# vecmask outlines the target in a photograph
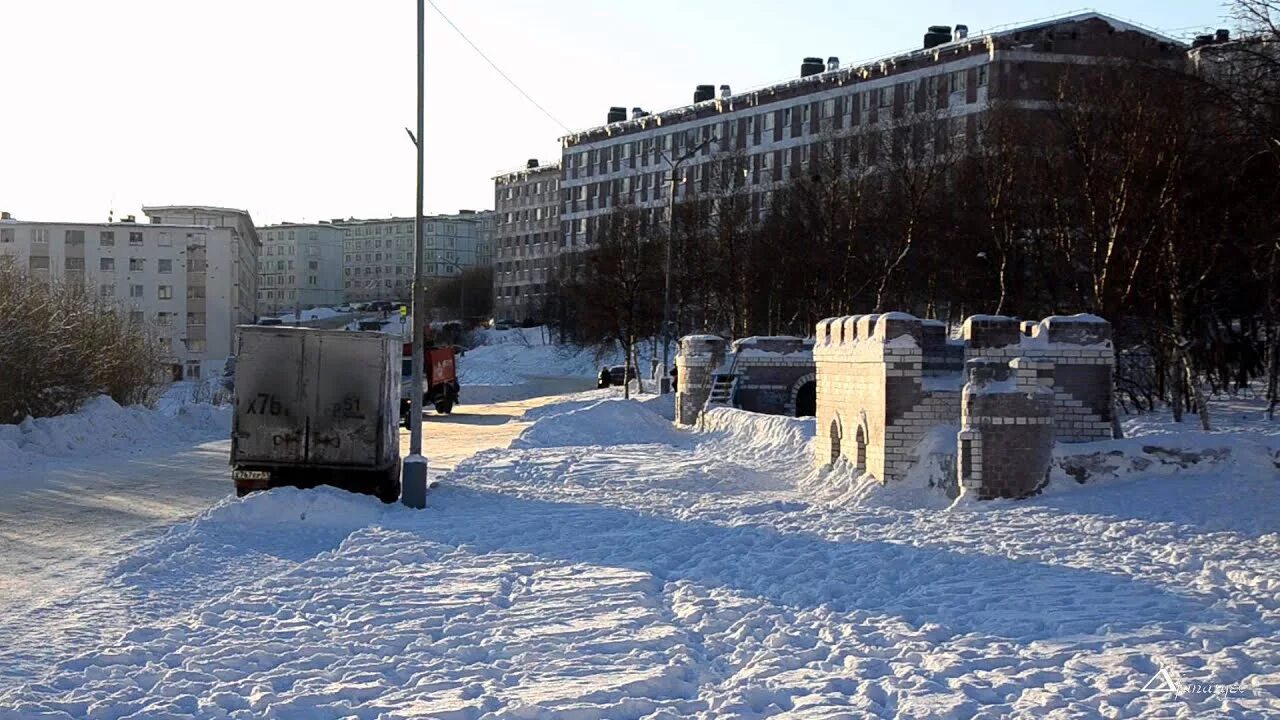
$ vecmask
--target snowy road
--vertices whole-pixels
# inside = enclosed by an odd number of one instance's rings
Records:
[[[154,538],[162,528],[201,512],[228,494],[227,440],[174,450],[164,455],[89,460],[3,473],[0,484],[14,490],[0,507],[0,639],[0,686],[7,680],[28,676],[51,647],[97,642],[104,628],[126,612],[107,593],[95,592],[104,569],[143,542]]]
[[[88,647],[137,620],[133,601],[104,583],[104,573],[139,546],[153,540],[172,524],[192,518],[228,495],[231,489],[227,463],[229,440],[144,451],[140,454],[63,460],[28,468],[0,470],[0,487],[6,490],[4,503],[0,504],[0,690],[15,680],[26,680],[68,647]],[[479,450],[505,446],[529,423],[517,421],[524,412],[559,398],[539,396],[509,402],[462,405],[451,418],[427,414],[424,424],[424,448],[436,478]],[[535,378],[521,388],[522,394],[571,392],[589,387],[590,381],[572,378]],[[401,434],[403,452],[408,452],[408,433]]]

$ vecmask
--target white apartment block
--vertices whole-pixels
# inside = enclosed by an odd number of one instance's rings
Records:
[[[414,260],[413,218],[333,220],[332,224],[344,231],[344,287],[348,301],[394,300],[408,301],[411,295]],[[428,283],[458,275],[467,268],[491,265],[493,259],[492,238],[493,212],[462,211],[454,215],[426,216],[423,221],[424,244],[423,273]]]
[[[231,350],[232,299],[229,271],[235,268],[221,259],[233,242],[231,228],[176,224],[138,224],[131,221],[96,224],[16,221],[0,219],[0,256],[8,256],[38,279],[75,284],[127,311],[133,322],[150,325],[167,353],[174,379],[205,377],[221,370]]]
[[[188,289],[185,311],[188,315],[207,320],[204,326],[190,326],[188,343],[207,348],[195,370],[202,377],[221,371],[226,358],[233,352],[234,330],[237,325],[254,323],[257,318],[257,266],[261,243],[252,219],[247,211],[220,207],[174,205],[170,206],[144,206],[143,211],[153,225],[174,224],[227,229],[229,234],[217,233],[217,241],[187,249]]]
[[[259,234],[263,245],[258,264],[258,310],[260,314],[277,314],[326,306],[331,307],[344,303],[344,232],[342,228],[323,222],[318,224],[303,224],[285,223],[260,227]]]

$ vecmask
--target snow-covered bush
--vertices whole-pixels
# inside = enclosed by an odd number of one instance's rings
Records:
[[[0,258],[0,423],[20,422],[25,417],[47,417],[72,412],[88,399],[105,394],[123,406],[150,400],[163,380],[162,348],[144,323],[135,323],[127,312],[111,302],[86,292],[83,285],[37,279],[6,258]]]

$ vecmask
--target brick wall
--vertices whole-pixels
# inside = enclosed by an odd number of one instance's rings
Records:
[[[976,360],[970,364],[970,380],[965,386],[962,397],[961,429],[957,436],[959,484],[965,491],[975,493],[979,499],[1027,497],[1038,491],[1047,480],[1054,443],[1054,397],[1049,378],[1041,373],[1052,371],[1053,363],[1020,358],[1011,362]]]
[[[817,437],[815,462],[821,467],[842,456],[860,470],[886,482],[903,478],[915,462],[916,446],[933,428],[961,423],[963,407],[971,422],[960,434],[962,462],[973,484],[974,461],[981,467],[981,449],[1000,457],[1003,448],[1027,460],[993,460],[997,473],[990,476],[993,496],[1017,496],[1033,491],[1010,478],[1026,476],[1026,468],[1038,465],[1046,437],[1050,450],[1055,438],[1069,443],[1111,438],[1113,352],[1109,324],[1092,316],[1051,317],[1035,324],[1001,316],[974,316],[964,322],[962,343],[947,339],[945,326],[901,313],[830,318],[817,324],[814,357],[817,379]],[[1008,374],[1011,360],[1018,369],[1018,386],[1010,388],[1009,396],[985,393],[961,394],[961,362],[994,365]]]
[[[676,423],[684,425],[692,425],[696,422],[704,407],[710,391],[712,375],[723,365],[727,343],[722,337],[706,335],[685,336],[680,340],[679,351],[675,359],[677,373],[676,382]]]

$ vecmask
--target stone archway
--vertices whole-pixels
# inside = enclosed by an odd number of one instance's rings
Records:
[[[791,397],[788,409],[795,417],[811,417],[816,416],[816,375],[812,373],[798,379],[793,385],[791,391]]]

